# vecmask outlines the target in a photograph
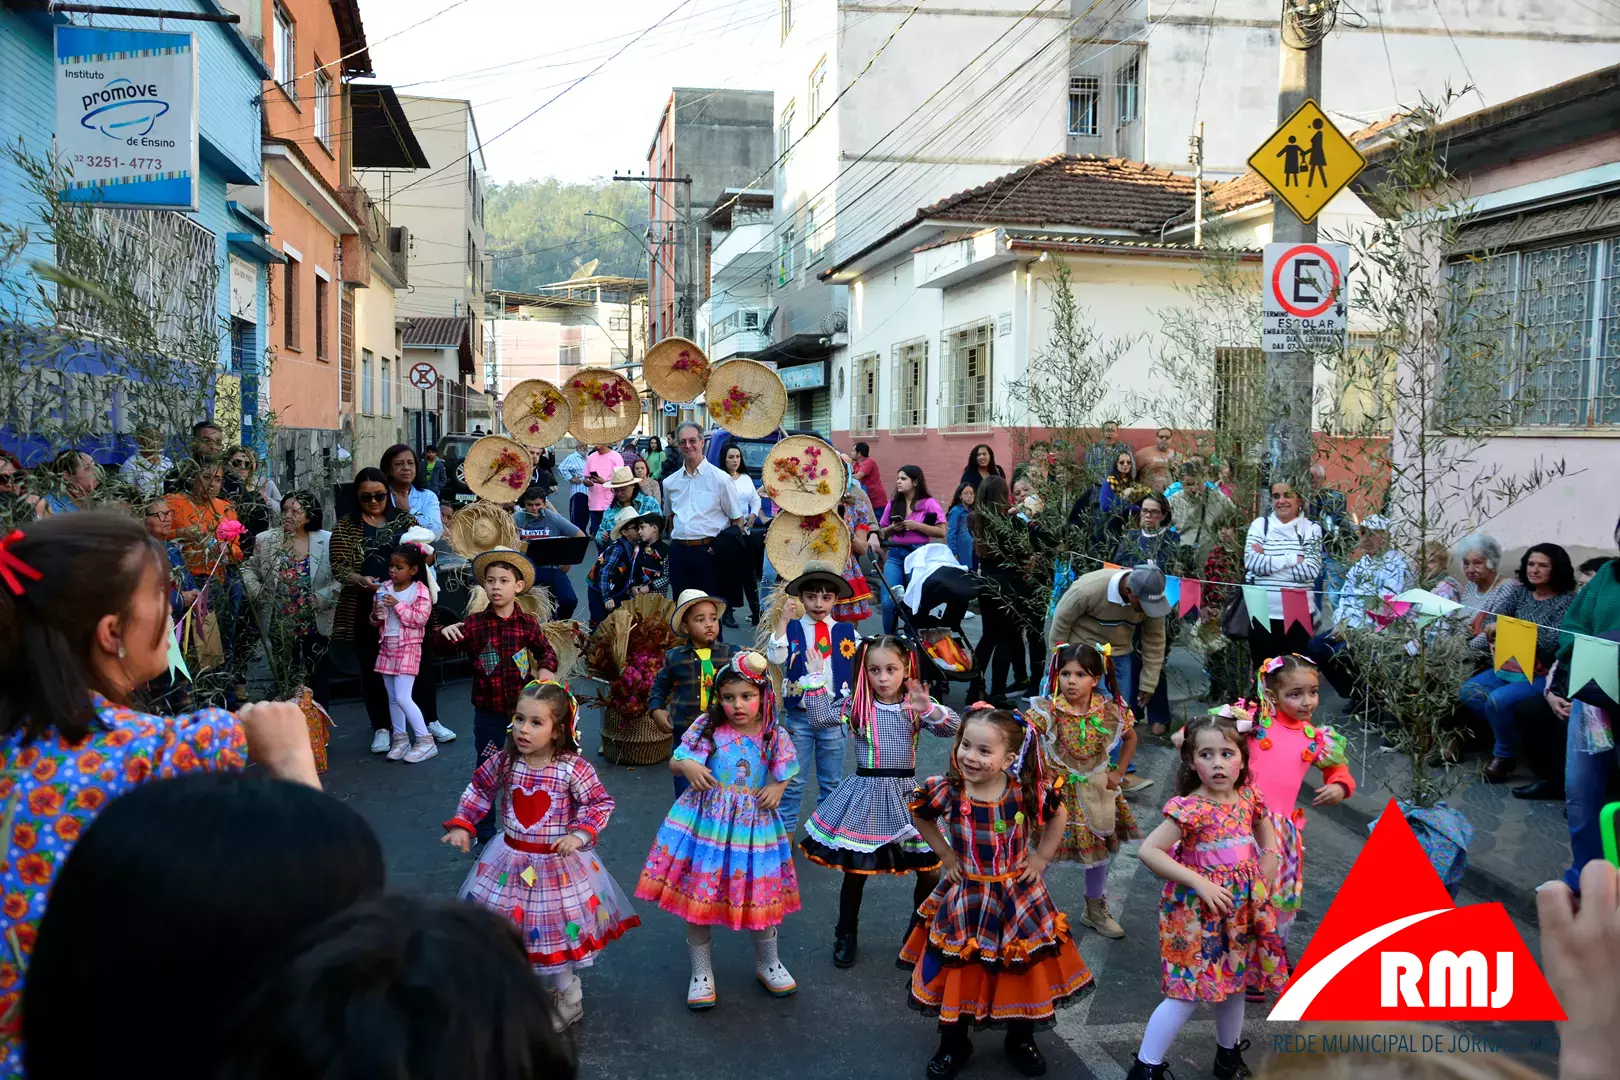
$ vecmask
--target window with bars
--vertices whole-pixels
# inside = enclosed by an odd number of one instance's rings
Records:
[[[987,427],[990,421],[994,327],[994,319],[975,323],[946,331],[942,345],[944,364],[941,374],[941,428]]]
[[[1140,56],[1132,58],[1117,70],[1115,80],[1117,125],[1122,127],[1138,119],[1140,112]]]
[[[332,145],[332,132],[331,127],[333,84],[329,76],[322,70],[316,70],[314,77],[313,128],[315,137],[324,146],[330,149]]]
[[[285,7],[277,3],[274,7],[274,31],[273,56],[275,80],[292,99],[297,100],[296,74],[297,76],[295,22]]]
[[[328,332],[330,327],[330,283],[317,274],[315,282],[314,303],[315,335],[316,339],[315,355],[318,361],[329,362]]]
[[[852,363],[853,377],[853,386],[851,420],[851,433],[870,434],[877,431],[879,394],[879,357],[876,352],[855,358]]]
[[[185,215],[176,212],[96,208],[89,211],[88,237],[56,246],[56,265],[90,281],[106,283],[115,303],[139,308],[157,342],[184,356],[219,334],[217,240],[215,234]],[[102,298],[90,292],[63,288],[58,291],[58,315],[64,326],[117,339],[130,331]],[[114,281],[105,281],[108,265],[125,268]]]
[[[1264,402],[1265,352],[1258,348],[1224,347],[1215,349],[1214,407],[1212,412],[1216,431],[1235,433],[1250,432],[1260,420],[1260,409]]]
[[[374,372],[374,355],[370,349],[361,349],[362,414],[369,416],[375,413],[375,398],[373,382]]]
[[[1072,76],[1069,83],[1068,102],[1068,135],[1073,136],[1097,136],[1100,132],[1098,116],[1100,93],[1100,81],[1094,76]]]
[[[892,357],[893,375],[891,381],[892,409],[890,427],[895,432],[921,431],[926,423],[927,340],[917,340],[894,345]]]
[[[1523,427],[1579,427],[1620,424],[1620,236],[1456,261],[1448,265],[1447,284],[1452,313],[1452,355],[1467,350],[1468,361],[1447,365],[1442,378],[1446,417],[1478,422],[1499,408],[1503,423]]]

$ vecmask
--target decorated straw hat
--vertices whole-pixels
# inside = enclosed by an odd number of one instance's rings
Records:
[[[831,444],[813,436],[794,436],[779,441],[770,451],[762,468],[762,493],[771,498],[779,509],[801,515],[813,515],[833,510],[838,504],[847,487],[847,466]]]
[[[593,445],[601,443],[613,444],[630,435],[641,420],[641,402],[634,385],[618,372],[603,368],[586,368],[577,372],[564,385],[572,411],[569,431],[582,442]]]
[[[626,527],[637,524],[645,520],[650,520],[653,515],[642,513],[628,506],[625,511],[614,518],[613,531],[615,535],[620,534]]]
[[[835,512],[806,516],[783,511],[773,519],[766,535],[766,555],[781,578],[790,580],[801,575],[812,560],[819,560],[840,568],[847,566],[851,548],[850,532],[840,513]]]
[[[847,600],[854,596],[854,589],[843,576],[843,568],[848,562],[836,565],[820,559],[811,559],[805,563],[803,570],[784,587],[790,596],[799,596],[807,588],[832,590],[840,600]]]
[[[577,673],[587,639],[584,626],[580,623],[572,620],[542,620],[542,628],[557,657],[556,673],[559,680],[567,680]]]
[[[494,503],[480,500],[456,511],[445,530],[445,534],[454,550],[465,558],[470,559],[482,552],[498,547],[516,548],[519,539],[513,515]]]
[[[699,602],[709,602],[715,605],[718,615],[723,615],[728,605],[723,599],[706,593],[698,589],[688,589],[681,592],[677,604],[670,617],[670,626],[676,633],[685,635],[686,631],[684,623],[689,610]]]
[[[679,337],[670,337],[662,340],[648,350],[644,362],[644,374],[648,386],[663,399],[675,402],[690,402],[704,392],[711,369],[711,364],[702,349],[692,341]]]
[[[786,413],[787,392],[780,378],[774,370],[757,361],[737,358],[718,365],[712,371],[706,387],[706,398],[710,417],[724,429],[741,438],[762,438],[776,431]]]
[[[615,468],[605,486],[613,488],[636,486],[639,482],[634,476],[632,466],[621,466]]]
[[[535,617],[538,621],[545,622],[554,615],[554,605],[548,602],[546,589],[542,588],[520,593],[515,601],[518,609]],[[470,592],[464,613],[469,616],[486,609],[489,605],[488,593],[480,586],[474,586]]]
[[[530,379],[519,383],[507,394],[502,404],[502,422],[509,434],[527,446],[543,449],[556,443],[569,428],[572,417],[572,409],[566,395],[552,383],[538,379]]]
[[[483,580],[486,567],[493,563],[505,563],[515,568],[525,586],[525,591],[533,588],[535,579],[535,570],[533,564],[523,552],[507,547],[499,547],[479,554],[472,559],[473,577],[481,584]]]
[[[464,483],[476,496],[494,503],[515,503],[530,484],[533,464],[529,450],[522,444],[504,436],[491,435],[480,438],[467,450],[463,466]]]

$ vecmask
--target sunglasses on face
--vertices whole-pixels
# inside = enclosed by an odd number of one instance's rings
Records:
[[[360,502],[384,502],[386,498],[386,493],[361,493],[357,496]]]

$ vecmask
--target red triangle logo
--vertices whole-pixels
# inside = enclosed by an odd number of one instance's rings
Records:
[[[1391,799],[1267,1020],[1365,1022],[1428,1020],[1563,1021],[1566,1017],[1514,925],[1500,903],[1456,906],[1395,803]]]

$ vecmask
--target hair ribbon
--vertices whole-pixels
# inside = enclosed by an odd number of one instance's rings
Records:
[[[0,540],[0,577],[15,596],[23,596],[25,587],[16,575],[20,574],[32,581],[39,581],[43,579],[42,573],[16,556],[10,549],[12,545],[24,539],[26,535],[19,529],[13,529]]]

